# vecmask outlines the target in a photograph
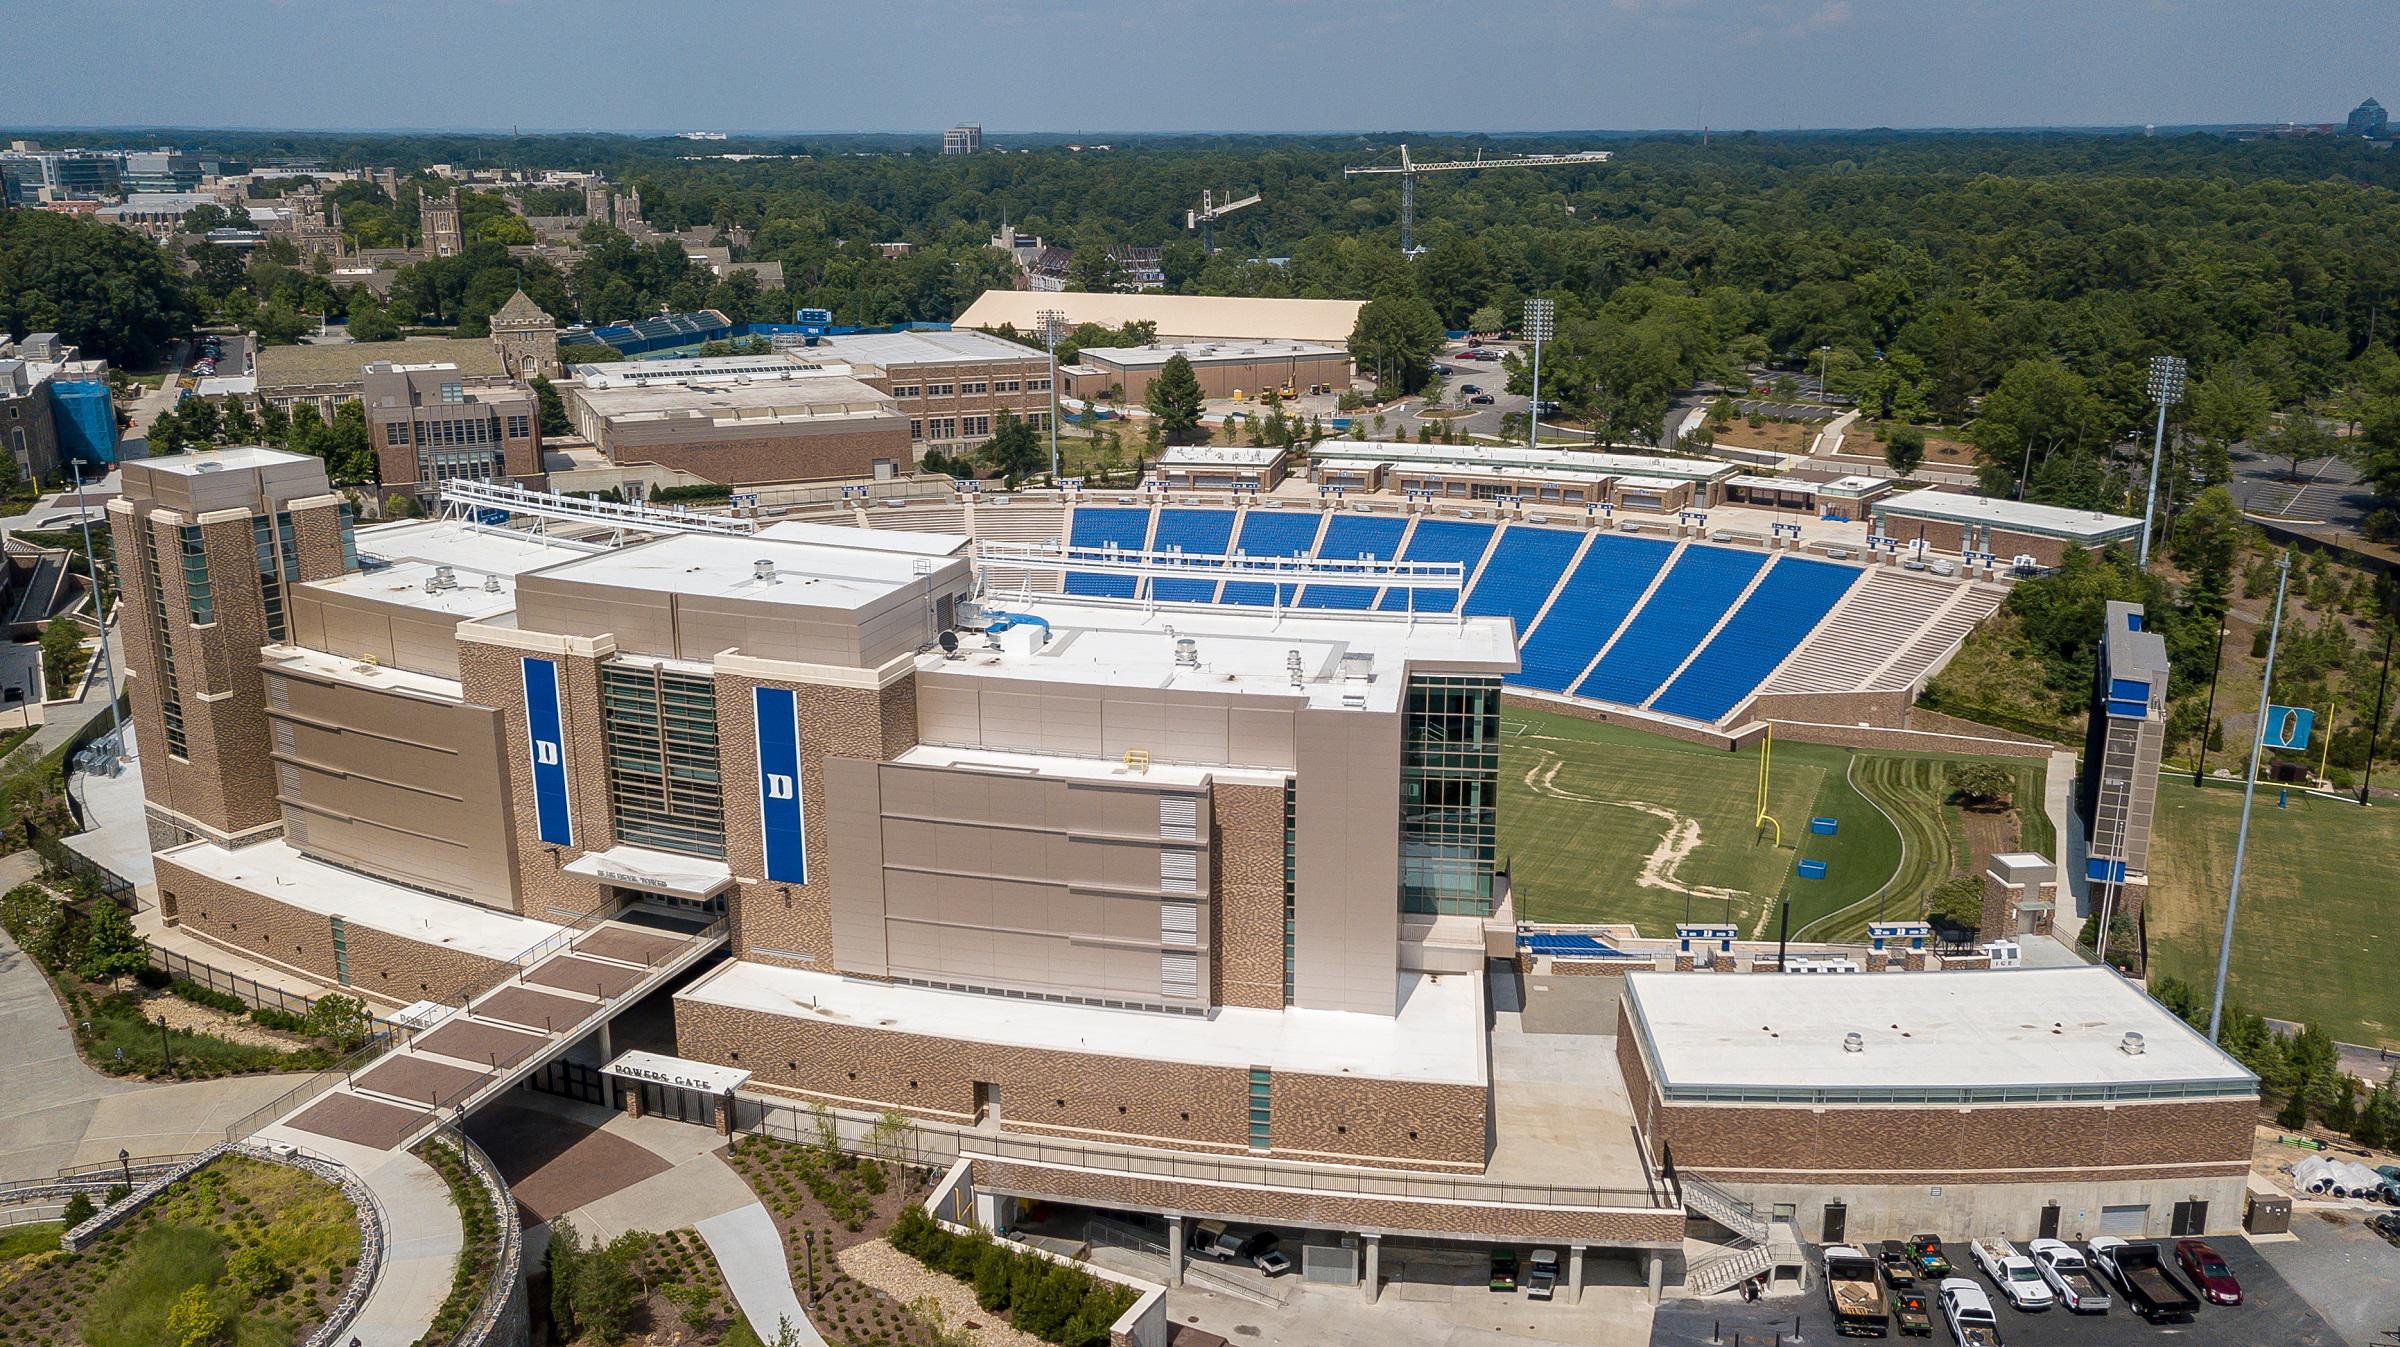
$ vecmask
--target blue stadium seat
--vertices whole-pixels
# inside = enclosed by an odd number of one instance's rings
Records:
[[[1648,699],[1709,632],[1767,560],[1765,554],[1694,545],[1687,546],[1638,615],[1628,623],[1614,645],[1575,690],[1575,695],[1636,706]]]
[[[1734,614],[1691,662],[1651,704],[1654,710],[1714,723],[1745,698],[1814,630],[1863,572],[1855,567],[1787,557],[1780,559]]]
[[[1321,516],[1317,511],[1267,511],[1252,507],[1246,514],[1234,549],[1253,558],[1282,560],[1309,553],[1318,532]],[[1268,606],[1274,599],[1274,586],[1264,582],[1226,581],[1218,602],[1248,606]],[[1294,585],[1283,585],[1282,603],[1290,606],[1299,587]]]
[[[1112,543],[1124,550],[1142,550],[1149,530],[1151,512],[1147,509],[1080,506],[1074,508],[1069,547],[1097,548]],[[1067,571],[1064,577],[1064,590],[1069,595],[1117,598],[1133,598],[1138,577],[1123,574]]]
[[[1564,692],[1628,614],[1675,549],[1671,542],[1609,533],[1594,534],[1588,549],[1566,578],[1555,599],[1530,633],[1520,633],[1520,671],[1506,681],[1551,692]]]
[[[1495,525],[1421,517],[1400,560],[1420,562],[1460,562],[1465,576],[1472,578],[1497,529]],[[1456,589],[1440,588],[1413,591],[1388,588],[1379,605],[1381,612],[1451,612],[1459,600]]]
[[[1520,523],[1506,527],[1465,604],[1465,611],[1472,616],[1505,616],[1512,620],[1514,631],[1520,642],[1584,538],[1582,531],[1531,526]]]
[[[1345,513],[1336,515],[1328,523],[1316,554],[1320,562],[1338,564],[1361,558],[1391,559],[1406,528],[1406,519]],[[1373,605],[1377,587],[1319,584],[1305,586],[1298,597],[1299,608],[1363,610]]]
[[[1160,553],[1179,548],[1191,558],[1213,560],[1227,553],[1236,515],[1232,510],[1181,508],[1160,509],[1151,549]],[[1208,603],[1214,601],[1220,575],[1212,568],[1205,579],[1190,579],[1151,577],[1152,596],[1163,602]]]

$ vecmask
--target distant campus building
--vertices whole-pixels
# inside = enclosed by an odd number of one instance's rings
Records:
[[[2382,139],[2386,136],[2388,124],[2388,114],[2376,99],[2370,97],[2352,110],[2347,119],[2344,132],[2349,136],[2371,139]]]

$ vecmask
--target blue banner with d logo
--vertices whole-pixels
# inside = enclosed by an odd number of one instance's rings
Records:
[[[530,755],[539,837],[548,844],[573,846],[568,781],[563,759],[563,724],[558,667],[555,661],[529,657],[522,660]]]
[[[803,884],[809,879],[801,780],[800,734],[794,691],[762,686],[754,689],[754,716],[766,880]]]

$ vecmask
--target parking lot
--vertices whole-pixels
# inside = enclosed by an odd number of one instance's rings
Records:
[[[2243,1286],[2246,1304],[2230,1308],[2204,1306],[2190,1323],[2151,1325],[2125,1308],[2122,1299],[2106,1314],[2080,1317],[2059,1308],[2027,1314],[2009,1307],[1985,1277],[1969,1276],[1993,1298],[2005,1347],[2139,1347],[2170,1342],[2179,1347],[2345,1347],[2345,1339],[2243,1239],[2211,1238]],[[1729,1299],[1671,1302],[1661,1305],[1653,1326],[1652,1347],[1763,1347],[1776,1341],[1826,1343],[1837,1337],[1820,1290],[1804,1296],[1771,1298],[1752,1305]],[[1932,1343],[1953,1342],[1936,1308]]]

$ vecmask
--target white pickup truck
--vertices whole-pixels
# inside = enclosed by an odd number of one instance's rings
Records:
[[[2006,1239],[1984,1238],[1972,1241],[1971,1254],[1976,1264],[2015,1308],[2021,1311],[2037,1311],[2051,1308],[2057,1298],[2035,1261],[2021,1253]]]
[[[1963,1276],[1943,1279],[1939,1288],[1939,1302],[1955,1342],[1961,1347],[2003,1347],[1996,1319],[1988,1297],[1975,1283]]]
[[[2082,1314],[2105,1313],[2112,1303],[2104,1283],[2078,1251],[2064,1241],[2045,1238],[2032,1241],[2027,1249],[2044,1277],[2070,1312]]]

